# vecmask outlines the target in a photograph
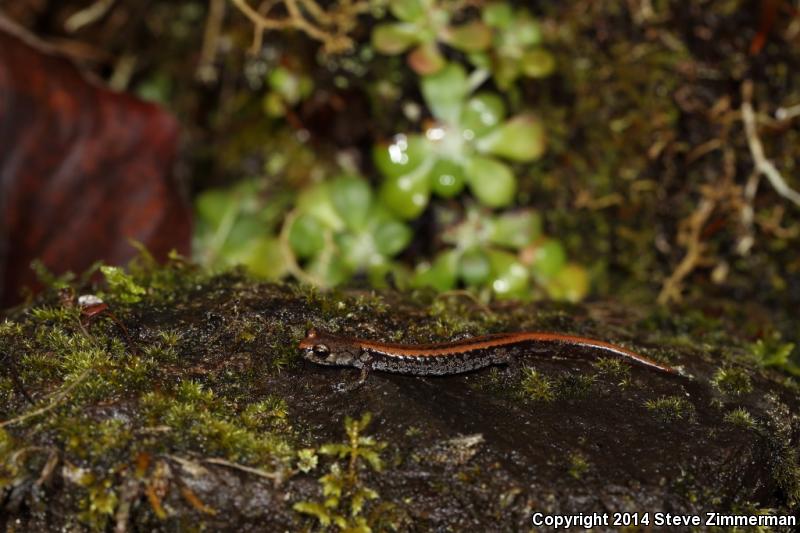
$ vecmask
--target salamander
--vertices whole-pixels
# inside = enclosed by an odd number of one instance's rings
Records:
[[[311,328],[299,345],[305,358],[319,365],[352,367],[361,369],[361,383],[371,370],[417,375],[446,375],[462,373],[498,364],[508,364],[514,356],[514,349],[541,352],[559,348],[619,356],[625,361],[663,373],[677,375],[678,371],[620,346],[600,340],[564,334],[547,332],[523,332],[491,334],[449,342],[430,344],[395,344],[338,336]]]

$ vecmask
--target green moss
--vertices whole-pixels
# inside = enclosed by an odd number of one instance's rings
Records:
[[[597,370],[600,376],[608,376],[610,379],[615,380],[622,386],[630,385],[631,367],[618,358],[608,357],[601,357],[594,362],[593,365]]]
[[[90,474],[85,476],[84,496],[80,499],[81,512],[77,515],[81,521],[95,531],[101,531],[105,530],[111,521],[119,502],[117,492],[114,487],[115,483],[113,477],[96,479]]]
[[[569,373],[558,378],[556,382],[555,389],[556,397],[563,399],[576,399],[585,398],[590,392],[595,382],[595,377],[590,375],[582,374]]]
[[[335,526],[341,531],[371,531],[370,523],[378,517],[366,514],[365,507],[368,502],[379,499],[379,495],[375,490],[365,485],[362,473],[367,466],[378,473],[383,469],[383,463],[380,455],[386,444],[363,434],[363,430],[370,424],[371,415],[367,413],[357,420],[347,417],[345,421],[345,428],[348,439],[344,442],[323,444],[317,453],[339,459],[329,465],[329,473],[319,478],[323,500],[319,501],[300,501],[293,505],[294,511],[315,517],[321,527]]]
[[[555,387],[553,381],[539,372],[529,367],[524,367],[522,371],[522,377],[520,385],[524,397],[537,401],[548,402],[553,401],[556,397]]]
[[[750,344],[747,348],[749,357],[757,364],[763,367],[772,367],[777,368],[793,376],[800,377],[800,365],[790,357],[795,350],[795,344],[790,342],[782,342],[780,334],[778,332]]]
[[[574,452],[569,455],[569,469],[568,471],[570,476],[577,480],[582,478],[585,473],[589,468],[589,463],[586,457],[579,452]]]
[[[732,396],[739,396],[747,393],[752,390],[752,383],[749,375],[744,369],[738,368],[719,368],[716,372],[711,381],[714,387],[724,394]]]
[[[77,307],[57,307],[45,306],[31,309],[30,312],[34,319],[44,322],[52,322],[66,324],[71,322],[75,324],[79,318],[80,312]]]
[[[143,415],[151,426],[165,426],[173,429],[165,437],[164,445],[177,450],[193,450],[214,456],[221,456],[232,461],[274,468],[280,464],[287,464],[293,452],[285,438],[268,432],[248,428],[248,424],[257,427],[263,422],[258,417],[266,411],[263,406],[257,405],[248,409],[237,416],[226,402],[216,397],[212,391],[193,381],[181,381],[174,396],[153,392],[143,395],[141,403]]]
[[[132,471],[138,476],[151,476],[136,463],[141,458],[192,453],[270,472],[290,472],[295,456],[293,446],[294,434],[285,400],[271,395],[252,402],[252,383],[248,373],[239,373],[234,394],[224,380],[228,372],[210,376],[222,394],[215,394],[203,381],[182,379],[189,368],[196,375],[198,361],[217,363],[221,355],[216,351],[215,328],[188,336],[176,330],[141,327],[134,337],[112,320],[95,320],[90,327],[81,327],[78,308],[54,294],[44,294],[44,303],[11,321],[0,322],[0,345],[14,349],[1,355],[12,357],[15,378],[0,368],[0,397],[3,407],[2,419],[9,424],[0,433],[0,489],[10,484],[32,486],[53,456],[65,467],[53,470],[52,476],[62,476],[71,489],[64,501],[88,529],[101,530],[108,527],[119,507],[121,495]],[[139,311],[146,314],[155,302],[188,297],[169,288],[169,280],[184,268],[174,263],[157,272],[145,267],[125,275],[107,298],[118,320],[129,323],[130,306],[142,306]],[[247,336],[261,335],[262,326],[248,317],[223,322],[223,333],[246,344]],[[153,499],[149,502],[155,516],[166,518],[173,512]],[[166,483],[162,500],[180,486]],[[209,291],[219,279],[208,279],[203,286]],[[36,403],[27,403],[19,390],[25,390]],[[143,300],[134,302],[123,294],[139,294]],[[143,293],[131,289],[131,283],[144,289]],[[201,276],[189,276],[195,283]]]
[[[657,399],[646,401],[644,405],[650,411],[652,415],[663,422],[691,419],[694,413],[694,407],[689,401],[682,397],[678,396],[663,396]]]
[[[744,408],[740,407],[726,413],[724,417],[724,421],[729,424],[742,428],[751,429],[755,427],[755,421],[751,414]]]
[[[134,278],[119,267],[107,266],[102,266],[101,271],[105,277],[108,287],[110,295],[118,301],[125,303],[135,303],[140,301],[145,293],[145,288],[138,284]]]

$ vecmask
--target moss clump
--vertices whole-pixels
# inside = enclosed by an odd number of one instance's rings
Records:
[[[233,461],[256,465],[273,469],[282,465],[287,466],[293,452],[284,437],[269,432],[276,419],[282,421],[285,417],[275,416],[274,411],[267,412],[264,402],[249,405],[238,416],[226,411],[212,392],[195,381],[182,381],[173,395],[151,392],[142,397],[141,405],[143,414],[151,426],[165,426],[175,429],[165,436],[166,443],[171,449],[200,451],[213,456],[221,456]]]
[[[101,271],[105,277],[110,293],[118,300],[125,303],[135,303],[141,301],[142,297],[145,293],[145,288],[140,285],[135,281],[134,277],[128,274],[122,269],[118,267],[108,266],[102,266]]]
[[[531,399],[536,401],[547,402],[553,401],[556,397],[556,391],[553,381],[539,372],[529,367],[524,367],[520,386],[523,397]]]
[[[570,373],[558,378],[555,388],[556,397],[563,399],[574,399],[585,398],[591,390],[596,380],[594,376],[583,374]]]
[[[758,340],[747,347],[749,358],[762,367],[773,367],[793,376],[800,377],[800,367],[795,360],[792,360],[791,356],[795,348],[795,344],[791,342],[782,342],[780,334],[776,333],[772,335]]]
[[[581,479],[590,466],[586,457],[578,451],[569,455],[569,468],[568,472],[570,476],[577,480]]]
[[[224,466],[259,472],[280,479],[292,471],[294,431],[283,398],[261,395],[253,402],[253,380],[264,374],[237,372],[236,387],[226,386],[227,373],[207,373],[202,365],[223,364],[234,356],[215,350],[218,328],[208,327],[194,335],[139,323],[135,336],[127,333],[135,315],[163,312],[152,302],[191,300],[190,290],[179,291],[168,285],[173,277],[192,282],[192,290],[211,287],[216,280],[184,272],[184,266],[176,259],[166,267],[151,271],[144,267],[146,256],[129,274],[116,270],[117,281],[104,296],[116,319],[97,318],[90,327],[80,323],[80,306],[52,291],[41,296],[40,305],[0,324],[0,346],[13,348],[0,354],[0,437],[0,500],[11,490],[35,506],[43,496],[35,482],[45,477],[57,479],[68,490],[61,500],[88,529],[102,530],[130,505],[129,494],[146,494],[147,505],[137,509],[137,519],[170,519],[175,509],[160,502],[174,497],[205,514],[209,509],[176,478],[168,461],[221,461]],[[231,320],[222,324],[234,330],[242,321]],[[263,335],[253,321],[248,331]]]
[[[694,406],[687,400],[679,396],[663,396],[653,400],[646,401],[644,405],[653,416],[665,423],[674,421],[691,419],[694,413]]]
[[[751,429],[755,427],[756,423],[754,419],[747,409],[739,407],[725,414],[724,418],[724,422],[742,428]]]
[[[595,361],[593,364],[600,376],[607,376],[616,381],[621,386],[626,386],[630,384],[631,376],[631,371],[630,366],[622,361],[618,358],[606,357],[602,357]]]
[[[711,381],[714,387],[724,394],[731,396],[739,396],[748,393],[753,390],[750,376],[744,369],[738,368],[719,368],[716,372]]]

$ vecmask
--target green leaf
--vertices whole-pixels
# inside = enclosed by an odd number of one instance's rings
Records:
[[[523,56],[520,62],[520,69],[526,76],[534,78],[543,78],[548,76],[555,70],[555,59],[551,53],[541,48],[536,48],[526,52]]]
[[[333,205],[329,183],[321,183],[304,190],[300,195],[297,201],[297,207],[300,212],[312,214],[314,216],[327,227],[335,231],[340,231],[345,228],[345,223]]]
[[[264,235],[265,229],[261,220],[253,216],[240,216],[234,220],[227,233],[220,249],[220,255],[224,257],[228,256],[232,258],[238,255],[249,246],[252,241]],[[226,264],[235,264],[236,260],[232,259]]]
[[[354,271],[358,271],[374,263],[383,261],[376,248],[376,244],[371,234],[367,231],[360,231],[353,233],[343,233],[336,236],[335,241],[343,261]]]
[[[322,280],[326,286],[335,286],[342,283],[351,277],[352,271],[344,260],[339,255],[325,254],[320,254],[312,258],[307,267],[308,272]]]
[[[537,21],[532,18],[526,11],[521,11],[516,14],[513,24],[507,31],[510,35],[510,39],[516,44],[523,47],[527,47],[539,44],[542,39],[542,34],[540,26]]]
[[[425,264],[419,264],[412,280],[413,287],[431,287],[440,292],[442,292],[452,289],[456,282],[456,276],[458,268],[458,255],[455,251],[449,250],[440,253],[431,265]]]
[[[381,202],[399,217],[405,219],[413,219],[419,216],[428,204],[430,193],[430,182],[428,175],[431,164],[426,164],[407,174],[385,179],[381,187],[379,195]]]
[[[351,176],[342,176],[332,181],[329,186],[331,200],[338,214],[345,222],[349,228],[356,230],[363,230],[372,201],[372,191],[368,183],[363,179]]]
[[[372,489],[365,487],[360,487],[354,492],[351,502],[351,515],[355,516],[360,514],[363,508],[364,503],[368,500],[373,500],[378,498],[378,493]]]
[[[566,253],[561,243],[557,240],[549,239],[535,249],[531,269],[534,274],[540,278],[547,279],[552,277],[558,273],[564,266],[566,262]]]
[[[459,276],[468,286],[478,286],[484,284],[491,274],[491,266],[487,255],[483,250],[475,248],[464,253],[461,257],[459,263]]]
[[[424,98],[434,117],[447,124],[457,124],[466,97],[469,91],[469,86],[465,70],[460,64],[450,63],[435,74],[423,77],[421,87]]]
[[[322,445],[318,452],[324,455],[335,455],[340,457],[344,457],[350,453],[351,448],[347,445],[336,443],[328,443]]]
[[[331,523],[331,516],[328,510],[321,504],[314,502],[308,502],[304,501],[302,502],[298,502],[293,505],[293,509],[298,512],[316,517],[322,526],[329,526]]]
[[[407,225],[395,220],[387,220],[377,224],[373,232],[373,236],[378,252],[387,257],[392,257],[407,247],[412,237],[411,229]]]
[[[302,214],[294,220],[290,229],[288,237],[290,246],[295,254],[301,258],[309,258],[319,253],[325,245],[325,229],[319,219],[310,214]]]
[[[430,75],[437,73],[446,65],[446,60],[442,55],[436,42],[432,41],[424,42],[415,48],[407,57],[407,61],[410,67],[418,74],[423,76]]]
[[[503,163],[491,158],[475,156],[469,159],[465,168],[467,180],[472,194],[484,205],[491,207],[505,207],[513,202],[516,191],[516,180],[510,168]]]
[[[430,155],[431,147],[427,139],[419,135],[405,135],[401,134],[394,137],[391,143],[377,143],[373,150],[373,158],[378,168],[385,177],[397,177],[408,174],[423,164]]]
[[[313,88],[313,84],[309,77],[303,75],[292,71],[284,67],[280,66],[271,70],[267,78],[269,86],[282,97],[285,101],[291,105],[295,105],[303,98],[307,97]]]
[[[492,276],[491,287],[494,293],[500,298],[518,298],[526,296],[528,291],[529,277],[527,269],[519,262],[516,256],[507,252],[495,250],[488,250],[488,255],[492,271]]]
[[[488,53],[482,52],[468,54],[468,59],[471,64],[476,67],[486,70],[490,70],[492,65],[492,58]]]
[[[492,44],[492,32],[485,24],[480,21],[472,21],[456,27],[450,27],[445,30],[443,37],[443,41],[457,49],[468,53],[486,50]]]
[[[477,141],[476,146],[479,151],[495,155],[520,162],[528,162],[538,159],[545,152],[546,140],[544,127],[538,118],[530,114],[526,114],[513,117],[502,125]]]
[[[433,192],[441,197],[450,198],[458,194],[463,190],[465,182],[464,172],[462,166],[447,158],[439,158],[434,165],[429,175]]]
[[[506,113],[505,106],[501,97],[494,93],[482,92],[477,94],[468,100],[463,110],[460,120],[460,126],[464,131],[468,130],[472,132],[476,138],[483,136],[493,129],[497,127],[505,117]]]
[[[278,239],[272,238],[259,238],[247,247],[246,254],[238,257],[239,262],[246,266],[251,273],[261,278],[274,280],[283,277],[287,272],[289,263],[285,255],[285,252]]]
[[[286,103],[283,97],[278,93],[274,91],[271,91],[266,94],[262,100],[262,108],[267,115],[271,117],[281,117],[286,113],[287,109]]]
[[[565,300],[571,302],[577,302],[583,299],[588,292],[590,286],[588,272],[581,266],[576,264],[570,263],[560,270],[547,284],[547,291],[549,296],[554,299]]]
[[[235,213],[238,209],[238,199],[235,193],[230,189],[209,189],[199,194],[195,200],[195,206],[199,217],[216,230],[229,213]]]
[[[494,222],[491,227],[491,233],[489,238],[492,243],[514,249],[521,249],[529,244],[541,234],[541,218],[537,212],[532,210],[524,210],[508,213],[504,213],[495,218]]]
[[[391,0],[389,4],[389,8],[392,14],[399,19],[408,22],[417,21],[424,18],[426,13],[426,8],[429,3],[424,0]]]
[[[518,58],[514,57],[509,57],[499,56],[496,60],[493,66],[493,73],[494,79],[500,89],[504,91],[508,91],[521,72]]]
[[[380,472],[383,468],[383,464],[379,454],[377,451],[369,450],[364,450],[361,455],[375,471]]]
[[[507,28],[513,22],[514,14],[511,5],[506,2],[494,2],[485,6],[482,13],[482,18],[484,22],[490,26],[498,28]]]
[[[417,26],[413,24],[403,23],[394,23],[392,24],[383,24],[379,25],[373,30],[372,37],[372,43],[376,50],[382,53],[390,55],[400,54],[405,51],[420,40]]]

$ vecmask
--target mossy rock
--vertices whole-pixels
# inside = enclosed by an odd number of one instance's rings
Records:
[[[52,293],[12,313],[0,329],[3,366],[0,372],[0,525],[9,530],[113,529],[282,531],[340,529],[364,530],[528,531],[533,513],[660,512],[701,515],[706,511],[795,513],[800,495],[798,387],[785,373],[761,366],[749,343],[726,332],[732,329],[718,319],[616,307],[613,303],[578,306],[502,303],[490,309],[462,297],[351,290],[326,294],[294,285],[257,284],[236,273],[207,277],[182,267],[173,273],[138,274],[134,283],[145,290],[136,303],[113,291],[102,295],[112,312],[87,323],[78,306]],[[546,330],[585,335],[622,344],[682,371],[678,377],[572,352],[519,353],[519,364],[445,377],[419,377],[374,373],[360,388],[338,393],[334,385],[356,381],[356,370],[313,366],[297,354],[297,343],[311,325],[335,332],[394,342],[431,342],[501,331]],[[371,425],[352,422],[371,412]]]

